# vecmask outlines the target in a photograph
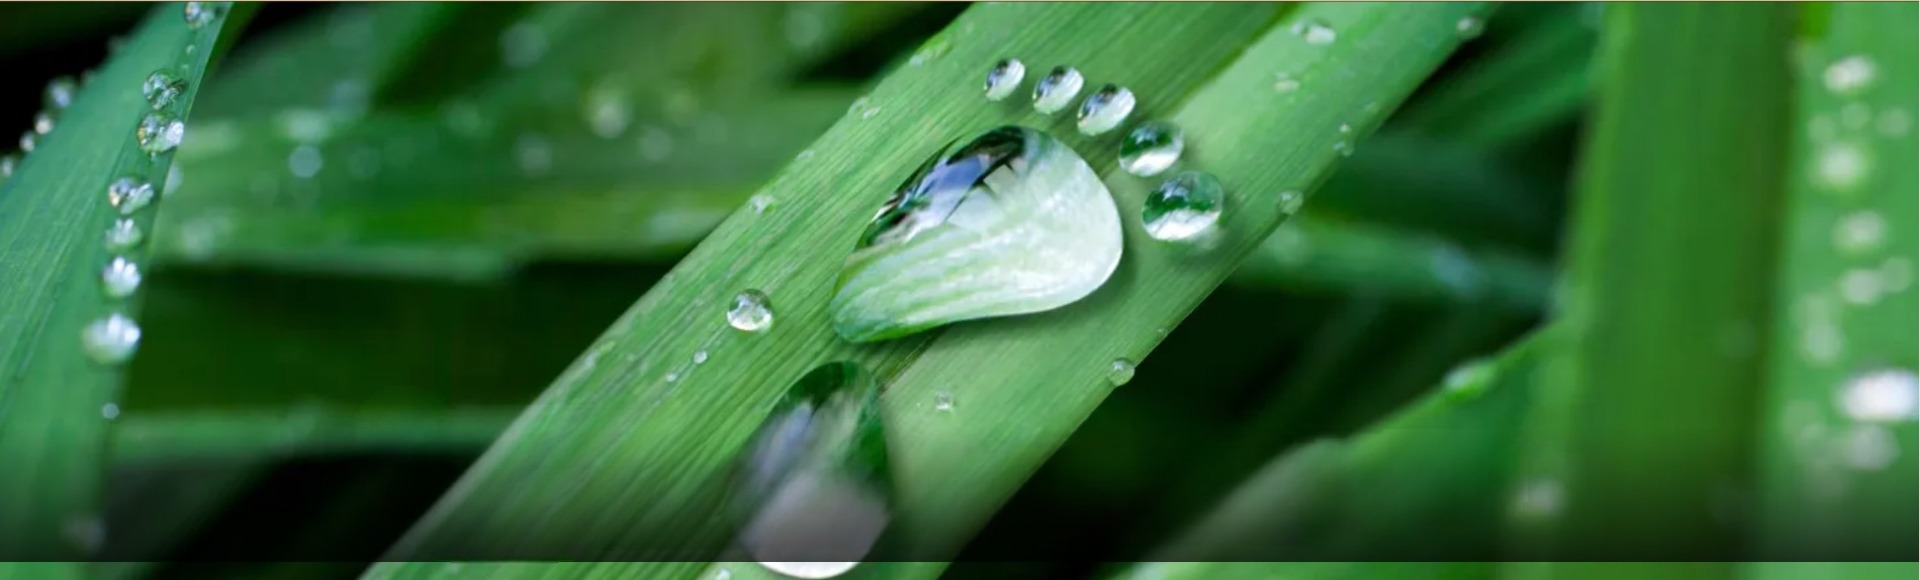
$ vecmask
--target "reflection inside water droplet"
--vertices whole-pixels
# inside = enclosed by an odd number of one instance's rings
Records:
[[[995,64],[993,68],[987,74],[985,85],[985,94],[988,99],[994,101],[1001,101],[1016,91],[1025,74],[1025,65],[1016,59],[1004,59]]]
[[[1140,125],[1128,133],[1119,148],[1119,161],[1122,169],[1135,176],[1153,176],[1165,171],[1178,161],[1184,150],[1184,138],[1180,129],[1172,124],[1158,121],[1151,121]]]
[[[105,365],[114,365],[122,363],[132,357],[136,350],[141,336],[141,329],[131,318],[119,313],[113,313],[107,317],[90,323],[83,329],[81,338],[83,351],[94,362]]]
[[[1212,229],[1220,217],[1224,203],[1224,192],[1217,179],[1208,174],[1188,171],[1167,180],[1150,193],[1143,204],[1142,225],[1151,237],[1165,241],[1175,241],[1193,239]]]
[[[736,329],[747,332],[760,332],[765,330],[771,325],[774,316],[769,298],[763,293],[757,290],[747,290],[736,294],[726,315],[729,325]]]

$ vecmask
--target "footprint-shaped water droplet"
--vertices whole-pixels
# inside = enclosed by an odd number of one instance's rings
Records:
[[[122,298],[132,295],[138,288],[142,281],[142,274],[137,264],[123,256],[116,256],[103,268],[101,276],[103,292],[111,298]]]
[[[143,232],[133,220],[124,218],[115,221],[107,230],[104,237],[105,246],[109,251],[122,252],[137,248],[144,240]]]
[[[173,73],[163,70],[159,70],[150,74],[142,86],[142,94],[152,109],[158,110],[173,106],[185,92],[187,86],[185,81]]]
[[[1224,192],[1217,179],[1206,173],[1187,171],[1165,181],[1146,198],[1142,211],[1142,225],[1150,236],[1163,241],[1178,241],[1198,238],[1213,228],[1221,215],[1224,202]]]
[[[1126,88],[1108,84],[1090,95],[1082,104],[1077,117],[1077,129],[1083,134],[1091,136],[1102,134],[1118,126],[1130,115],[1136,104],[1135,96]]]
[[[123,215],[130,215],[149,205],[153,199],[155,190],[149,182],[132,177],[123,177],[110,184],[108,188],[108,202]]]
[[[168,152],[178,147],[184,136],[185,126],[183,122],[169,114],[156,112],[145,116],[136,129],[135,135],[137,143],[142,150],[152,155]]]
[[[986,76],[985,89],[986,98],[993,101],[1000,101],[1014,93],[1024,78],[1025,72],[1025,65],[1017,59],[1004,59],[995,64]]]
[[[1134,175],[1151,176],[1164,172],[1177,162],[1184,150],[1184,140],[1182,131],[1172,124],[1158,121],[1152,121],[1142,124],[1130,131],[1119,147],[1119,162],[1122,169]]]
[[[1049,115],[1066,108],[1082,89],[1085,81],[1080,72],[1071,67],[1061,66],[1055,68],[1044,77],[1038,81],[1033,93],[1034,107],[1038,112]]]
[[[843,266],[830,308],[838,334],[857,343],[897,337],[956,321],[1040,312],[1075,302],[1104,284],[1121,258],[1122,241],[1117,209],[1105,185],[1080,156],[1047,133],[1010,125],[949,147],[923,165],[883,204]]]
[[[97,363],[105,365],[117,365],[131,358],[137,349],[141,334],[141,330],[131,318],[119,313],[114,313],[104,318],[93,321],[84,328],[81,335],[83,352],[91,359]]]

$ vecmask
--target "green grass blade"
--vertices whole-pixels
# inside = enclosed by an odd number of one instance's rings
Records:
[[[1530,559],[1731,559],[1736,553],[1735,539],[1712,511],[1731,486],[1739,486],[1748,468],[1752,412],[1758,402],[1759,346],[1765,343],[1775,236],[1773,225],[1781,199],[1788,116],[1786,50],[1792,19],[1783,5],[1701,4],[1610,4],[1602,49],[1599,106],[1585,148],[1561,322],[1565,324],[1567,347],[1542,365],[1543,387],[1529,416],[1531,446],[1519,471],[1518,500],[1510,521],[1516,555]]]
[[[1373,136],[1322,189],[1318,208],[1406,228],[1442,234],[1461,242],[1477,244],[1497,244],[1543,252],[1552,245],[1554,218],[1542,202],[1542,188],[1516,177],[1515,172],[1490,155],[1453,141],[1454,137],[1437,138],[1400,129]]]
[[[1920,191],[1915,132],[1917,49],[1914,3],[1807,5],[1820,16],[1804,27],[1797,57],[1792,171],[1774,304],[1766,405],[1761,416],[1758,557],[1785,560],[1911,560],[1919,534],[1916,530],[1916,431],[1911,409],[1876,409],[1872,390],[1853,391],[1854,379],[1888,371],[1911,378],[1916,364],[1916,297],[1914,288],[1916,191]],[[1915,576],[1911,563],[1890,575],[1842,576],[1844,568],[1790,567],[1757,576],[1815,578]]]
[[[470,408],[426,412],[338,411],[309,406],[286,411],[216,411],[128,414],[113,430],[114,461],[148,461],[155,462],[197,460],[268,459],[301,455],[336,454],[369,451],[404,453],[473,453],[484,449],[519,411],[512,408]]]
[[[1430,303],[1486,303],[1514,313],[1536,312],[1542,308],[1553,276],[1545,267],[1528,258],[1498,249],[1468,250],[1436,236],[1411,233],[1366,223],[1313,219],[1313,209],[1277,230],[1238,270],[1231,282],[1249,287],[1279,287],[1365,293],[1400,300]]]
[[[172,154],[150,158],[136,143],[133,130],[150,110],[141,90],[150,73],[161,68],[177,72],[188,85],[172,111],[184,119],[225,20],[223,16],[196,30],[184,23],[181,4],[157,4],[148,18],[58,117],[57,122],[0,188],[0,456],[9,467],[0,473],[0,487],[11,491],[0,499],[0,556],[19,558],[71,558],[98,548],[107,421],[101,418],[103,407],[118,398],[119,369],[92,363],[80,348],[82,327],[117,310],[136,315],[137,300],[126,304],[103,295],[100,270],[113,254],[104,245],[104,233],[118,215],[105,196],[108,184],[121,176],[138,176],[156,183],[163,182]],[[151,228],[152,208],[135,215],[140,228]],[[128,253],[136,262],[145,262],[141,251]]]
[[[203,118],[236,118],[268,116],[289,109],[333,110],[348,113],[364,112],[371,104],[372,95],[401,75],[405,59],[442,26],[461,5],[451,3],[413,2],[385,4],[339,5],[251,43],[211,79],[199,102]]]
[[[1265,31],[1275,9],[1265,5],[988,5],[976,7],[921,49],[921,63],[890,74],[855,112],[815,143],[813,159],[792,166],[765,189],[776,203],[767,213],[737,212],[623,318],[509,430],[392,554],[401,557],[576,555],[715,553],[727,531],[711,522],[719,478],[731,465],[731,456],[791,380],[822,361],[859,360],[884,378],[901,517],[893,535],[903,557],[932,560],[952,553],[1111,389],[1106,370],[1115,358],[1139,359],[1159,339],[1156,330],[1176,323],[1280,223],[1279,192],[1312,189],[1338,159],[1336,144],[1366,134],[1457,45],[1455,23],[1486,8],[1468,3],[1418,5],[1306,4],[1291,19],[1321,21],[1339,31],[1341,41],[1311,46],[1281,25]],[[926,336],[875,345],[847,345],[830,334],[825,307],[834,272],[883,193],[945,141],[1000,124],[1023,104],[981,102],[977,78],[992,61],[1012,54],[1036,64],[1073,63],[1093,78],[1131,86],[1142,99],[1136,116],[1168,118],[1186,129],[1191,163],[1220,175],[1231,195],[1218,253],[1200,257],[1153,243],[1129,225],[1130,253],[1114,280],[1083,302],[1049,314],[957,325]],[[770,293],[779,320],[768,335],[741,335],[721,323],[727,298],[748,287]],[[1149,184],[1118,172],[1110,154],[1089,154],[1126,213],[1136,212]],[[1272,75],[1287,68],[1303,79],[1303,88],[1276,101]],[[935,414],[931,401],[951,389],[960,412]],[[728,364],[694,369],[688,358],[699,349]],[[377,568],[375,575],[406,574],[420,564]],[[1200,47],[1196,53],[1165,50],[1174,45]],[[1074,141],[1083,152],[1112,151]]]
[[[1423,98],[1410,104],[1395,121],[1426,134],[1445,135],[1466,147],[1495,148],[1512,144],[1558,123],[1572,120],[1586,103],[1593,74],[1590,65],[1599,30],[1586,14],[1591,5],[1560,5],[1564,8],[1531,24],[1490,55],[1436,87]]]

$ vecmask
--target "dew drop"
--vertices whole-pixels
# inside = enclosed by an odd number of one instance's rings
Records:
[[[1276,73],[1276,79],[1273,86],[1275,91],[1282,94],[1288,94],[1297,91],[1301,86],[1301,82],[1290,74],[1285,72]]]
[[[613,139],[625,134],[632,121],[632,107],[625,93],[611,87],[603,86],[589,93],[583,106],[583,114],[590,128],[595,135],[605,139]]]
[[[1869,306],[1877,302],[1881,293],[1881,287],[1878,270],[1873,268],[1858,268],[1849,270],[1842,275],[1840,282],[1840,294],[1847,302],[1859,306]]]
[[[19,163],[18,157],[11,155],[0,156],[0,178],[7,178],[12,176],[16,169]]]
[[[951,412],[954,410],[954,398],[951,392],[947,391],[940,391],[935,394],[934,407],[936,411]]]
[[[1481,35],[1485,27],[1485,23],[1482,19],[1472,16],[1467,16],[1460,19],[1456,22],[1455,29],[1459,37],[1464,40],[1470,40],[1476,38]]]
[[[1102,134],[1118,126],[1130,115],[1136,104],[1135,98],[1129,89],[1111,84],[1107,84],[1087,97],[1078,111],[1077,120],[1077,129],[1083,134],[1091,136]]]
[[[63,110],[70,106],[77,95],[78,86],[72,77],[61,77],[51,80],[44,91],[43,102],[46,107],[52,110]]]
[[[1045,114],[1053,114],[1067,107],[1084,86],[1084,79],[1079,71],[1071,67],[1060,66],[1055,68],[1037,82],[1033,95],[1035,111]]]
[[[104,237],[104,242],[107,249],[118,252],[130,250],[138,247],[144,240],[144,234],[133,220],[122,218],[114,222],[108,229]]]
[[[729,325],[738,330],[748,332],[762,332],[769,328],[775,317],[767,295],[757,290],[750,289],[741,292],[734,297],[726,316]]]
[[[1817,176],[1823,184],[1835,188],[1851,188],[1858,185],[1867,172],[1867,160],[1865,154],[1859,147],[1845,143],[1833,143],[1823,146],[1818,155],[1817,168]]]
[[[1824,84],[1829,91],[1843,95],[1858,92],[1873,82],[1876,74],[1876,67],[1870,59],[1861,55],[1854,55],[1839,59],[1829,65],[1823,73]]]
[[[732,575],[731,571],[725,568],[721,568],[714,574],[714,580],[731,580]]]
[[[20,151],[24,153],[31,153],[35,148],[37,144],[37,134],[30,130],[22,134],[18,142]]]
[[[1292,31],[1310,45],[1323,46],[1333,43],[1337,38],[1337,33],[1331,26],[1320,20],[1311,20],[1294,24]]]
[[[1217,179],[1206,173],[1187,171],[1164,182],[1147,196],[1143,205],[1142,222],[1147,233],[1155,239],[1166,241],[1189,240],[1212,230],[1221,215],[1224,202],[1224,192]]]
[[[152,109],[157,110],[169,107],[176,103],[186,90],[186,82],[177,75],[164,70],[159,70],[151,73],[142,86],[142,94]]]
[[[135,137],[138,144],[142,150],[152,155],[156,155],[170,151],[178,147],[184,137],[185,123],[170,115],[156,112],[145,116],[136,129]]]
[[[1016,91],[1025,74],[1025,66],[1020,60],[1008,58],[997,62],[987,74],[985,84],[985,92],[986,98],[992,101],[1001,101]]]
[[[1833,242],[1838,250],[1852,254],[1861,254],[1873,251],[1879,247],[1885,235],[1885,222],[1879,213],[1872,211],[1858,211],[1843,218],[1836,223],[1832,233]]]
[[[704,350],[700,350],[695,352],[692,356],[693,363],[697,365],[703,364],[708,361],[710,356],[708,352]]]
[[[209,2],[186,2],[183,9],[183,19],[190,29],[199,29],[208,24],[219,15],[220,9],[217,3]]]
[[[774,201],[772,197],[763,193],[752,195],[747,202],[747,205],[750,210],[757,214],[763,213],[772,206]]]
[[[102,405],[101,410],[102,417],[107,420],[115,420],[120,414],[121,410],[117,404],[109,402]]]
[[[1150,121],[1138,126],[1128,133],[1119,146],[1119,162],[1121,167],[1130,174],[1141,176],[1158,175],[1171,167],[1178,161],[1184,150],[1183,132],[1176,126],[1166,122]]]
[[[523,68],[534,64],[544,56],[548,48],[548,40],[546,32],[530,23],[520,22],[512,25],[502,32],[499,40],[503,62],[510,68]]]
[[[663,378],[665,383],[675,383],[679,381],[681,377],[678,372],[668,372]]]
[[[1350,157],[1353,153],[1354,149],[1351,143],[1343,139],[1334,143],[1333,146],[1334,151],[1341,157]]]
[[[324,160],[322,154],[318,148],[312,145],[299,145],[288,155],[287,162],[290,173],[296,177],[304,179],[314,177],[324,167]]]
[[[892,481],[876,381],[865,370],[850,362],[823,364],[797,381],[753,436],[740,462],[734,496],[738,512],[750,514],[737,539],[747,555],[771,571],[798,578],[829,578],[846,573],[867,556],[891,520]]]
[[[1102,286],[1117,266],[1124,246],[1118,208],[1102,180],[1073,149],[1042,131],[1008,125],[947,146],[924,163],[882,203],[841,268],[831,308],[836,332],[849,341],[862,342],[898,337],[956,321],[1042,312],[1077,301]]]
[[[1478,359],[1456,367],[1447,373],[1443,380],[1443,391],[1456,398],[1474,398],[1484,393],[1490,388],[1494,374],[1494,366],[1488,360]]]
[[[35,115],[32,126],[32,131],[36,134],[44,136],[52,132],[55,125],[55,118],[50,114],[46,112],[40,112]]]
[[[111,298],[124,298],[133,294],[139,287],[142,281],[142,273],[137,264],[123,256],[114,256],[102,271],[101,278],[103,291]]]
[[[1920,381],[1911,369],[1883,368],[1863,372],[1848,379],[1840,391],[1840,407],[1850,419],[1861,422],[1879,423],[1915,420],[1920,414]]]
[[[1132,380],[1135,374],[1135,363],[1125,358],[1117,358],[1110,363],[1106,378],[1109,383],[1114,386],[1123,386]]]
[[[86,355],[97,363],[105,365],[115,365],[125,362],[136,352],[141,335],[141,330],[133,320],[120,313],[113,313],[106,317],[89,323],[82,331],[82,348]]]
[[[148,182],[132,177],[123,177],[116,180],[109,185],[107,193],[109,203],[118,210],[121,215],[130,215],[149,205],[153,200],[155,193],[153,186]]]
[[[1300,190],[1286,190],[1278,193],[1278,206],[1283,216],[1291,216],[1298,212],[1304,203],[1305,196]]]

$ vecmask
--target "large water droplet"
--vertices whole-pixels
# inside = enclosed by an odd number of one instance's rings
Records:
[[[1187,171],[1164,182],[1146,197],[1141,214],[1143,225],[1149,235],[1159,240],[1174,241],[1192,239],[1211,230],[1220,217],[1225,200],[1223,190],[1217,179],[1206,173]]]
[[[1071,67],[1058,66],[1038,81],[1033,93],[1034,109],[1044,114],[1052,114],[1066,108],[1084,87],[1084,79],[1079,71]]]
[[[57,111],[63,110],[72,104],[79,87],[72,77],[61,77],[51,80],[44,91],[43,102],[48,109]]]
[[[1131,381],[1135,374],[1135,363],[1125,358],[1119,358],[1112,361],[1109,366],[1108,372],[1106,377],[1109,383],[1116,387],[1124,385]]]
[[[1834,61],[1823,72],[1823,81],[1829,91],[1844,95],[1858,92],[1872,83],[1876,75],[1876,67],[1870,59],[1861,55],[1852,55]]]
[[[114,222],[107,230],[104,237],[104,242],[107,249],[118,252],[137,248],[144,239],[143,232],[133,220],[122,218]]]
[[[1292,27],[1291,31],[1311,45],[1322,46],[1333,43],[1337,38],[1337,32],[1329,25],[1323,21],[1317,20],[1311,20],[1297,23]]]
[[[892,481],[876,381],[853,362],[822,365],[798,380],[752,438],[741,463],[735,496],[736,510],[747,515],[738,542],[754,560],[774,571],[799,578],[828,578],[845,573],[867,556],[891,519]]]
[[[142,86],[142,94],[152,109],[158,110],[172,106],[186,92],[187,83],[176,74],[163,70],[158,70],[150,74]]]
[[[734,297],[726,316],[729,325],[738,330],[749,332],[760,332],[769,328],[773,321],[774,315],[769,298],[762,292],[750,289],[741,292]]]
[[[114,256],[103,269],[101,276],[103,292],[111,298],[122,298],[132,295],[138,288],[142,281],[142,274],[137,264],[123,256]]]
[[[154,198],[155,190],[151,184],[143,180],[132,177],[123,177],[110,184],[108,188],[108,201],[113,206],[123,215],[130,215],[149,205]]]
[[[131,318],[119,313],[113,313],[107,317],[91,322],[82,331],[82,347],[85,354],[95,362],[108,365],[123,363],[136,352],[141,335],[141,330]]]
[[[199,29],[210,23],[224,10],[220,3],[214,2],[186,2],[183,11],[183,19],[190,29]]]
[[[836,332],[850,341],[865,342],[902,336],[955,321],[1040,312],[1073,303],[1100,287],[1117,267],[1122,251],[1121,227],[1113,199],[1099,177],[1074,151],[1042,131],[1009,125],[945,148],[912,174],[881,207],[842,268],[831,306]]]
[[[1884,368],[1867,371],[1848,379],[1840,392],[1840,407],[1854,421],[1875,422],[1912,421],[1920,414],[1920,381],[1911,369]]]
[[[1119,146],[1119,162],[1122,169],[1132,174],[1142,176],[1153,176],[1165,171],[1178,161],[1184,149],[1183,132],[1176,126],[1166,122],[1152,121],[1140,125],[1128,133]]]
[[[986,76],[985,89],[986,98],[993,101],[1001,101],[1016,91],[1019,85],[1024,78],[1025,70],[1024,64],[1016,59],[1003,59],[994,65]]]
[[[185,126],[183,122],[169,114],[156,112],[145,116],[136,129],[135,137],[138,144],[143,151],[153,155],[168,152],[178,147],[184,136]]]
[[[1084,100],[1077,116],[1077,129],[1082,133],[1089,136],[1102,134],[1116,127],[1130,115],[1136,104],[1135,96],[1128,89],[1111,84],[1107,84]]]

